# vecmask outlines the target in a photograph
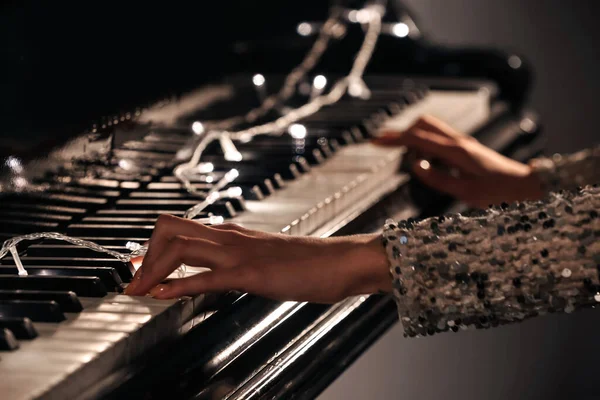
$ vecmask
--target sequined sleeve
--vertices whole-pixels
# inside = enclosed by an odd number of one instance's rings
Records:
[[[586,149],[576,153],[568,155],[563,155],[557,154],[549,158],[539,158],[533,159],[528,163],[537,174],[547,192],[557,191],[561,189],[567,190],[582,186],[593,184],[600,182],[600,145],[594,148]]]
[[[418,221],[410,220],[397,222],[388,221],[384,229],[383,240],[390,262],[394,295],[405,334],[411,337],[470,327],[486,328],[552,312],[571,312],[576,309],[593,306],[600,301],[600,220],[597,215],[600,208],[600,189],[589,186],[576,192],[550,194],[546,201],[526,202],[510,205],[505,204],[469,215],[451,215]]]

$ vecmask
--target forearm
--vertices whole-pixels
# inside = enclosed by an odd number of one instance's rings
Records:
[[[600,262],[600,222],[597,211],[600,207],[600,190],[590,187],[577,194],[555,194],[543,202],[529,202],[480,211],[480,215],[469,217],[458,215],[428,219],[420,222],[406,221],[386,224],[383,237],[393,281],[393,292],[397,301],[401,320],[408,336],[431,334],[467,326],[490,327],[556,311],[570,312],[578,308],[595,304],[600,298],[597,294],[600,290],[597,266]]]

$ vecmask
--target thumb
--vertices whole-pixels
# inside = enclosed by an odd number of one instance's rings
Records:
[[[460,200],[465,200],[472,192],[474,188],[473,180],[471,178],[463,177],[455,177],[446,172],[434,167],[426,160],[419,160],[413,164],[413,170],[417,178],[426,185],[438,191],[452,196]]]

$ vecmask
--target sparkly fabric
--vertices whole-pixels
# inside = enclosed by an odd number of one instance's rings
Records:
[[[398,306],[399,316],[407,336],[422,336],[450,330],[456,331],[470,327],[487,328],[553,312],[567,312],[600,304],[600,189],[596,186],[588,186],[575,192],[551,193],[546,200],[513,204],[476,211],[469,215],[456,214],[422,220],[386,221],[382,239],[388,255],[393,283],[393,292]],[[588,183],[599,180],[600,168],[584,171],[572,165],[589,167],[592,162],[598,163],[598,149],[584,157],[566,158],[572,162],[557,163],[556,169],[568,170],[570,174],[584,176]]]
[[[596,146],[567,156],[556,154],[550,158],[539,158],[531,160],[529,164],[537,174],[544,186],[547,192],[557,191],[561,189],[566,190],[571,189],[588,184],[599,183],[600,167],[600,146]]]

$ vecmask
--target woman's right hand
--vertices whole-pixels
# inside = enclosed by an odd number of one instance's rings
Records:
[[[424,115],[411,128],[403,132],[391,131],[384,131],[381,136],[373,140],[374,144],[382,146],[405,146],[419,155],[412,167],[415,175],[425,184],[439,191],[450,195],[472,206],[485,207],[491,204],[528,200],[536,200],[542,198],[544,193],[540,181],[529,166],[508,158],[485,146],[472,137],[462,134],[434,117]],[[432,166],[431,160],[437,160],[449,168],[445,169]]]

